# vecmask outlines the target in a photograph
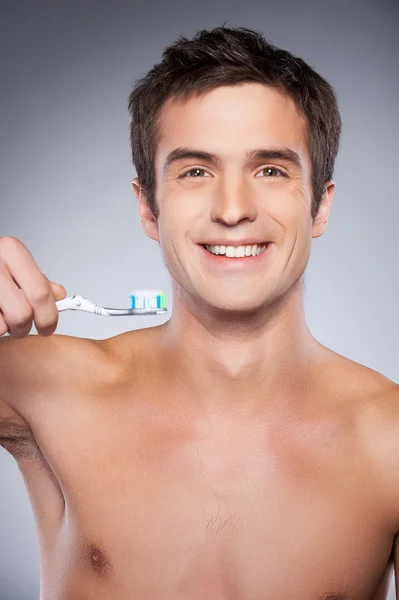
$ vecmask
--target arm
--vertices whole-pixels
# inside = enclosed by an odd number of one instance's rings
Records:
[[[72,386],[77,383],[84,386],[87,379],[87,367],[96,345],[96,340],[54,334],[47,337],[32,334],[18,340],[8,337],[0,338],[0,444],[15,457],[34,439],[32,429],[35,423],[40,422],[48,401],[57,402],[57,391],[66,384]]]
[[[15,237],[0,237],[0,441],[10,441],[10,436],[19,434],[23,436],[28,426],[23,420],[28,401],[44,383],[49,372],[46,358],[52,357],[57,341],[46,338],[55,332],[58,320],[58,314],[55,302],[66,295],[65,288],[50,281],[40,270],[28,248]],[[44,337],[29,334],[34,320],[37,329]],[[11,337],[1,337],[8,331]]]
[[[41,388],[45,388],[48,383],[51,362],[46,364],[46,358],[55,353],[56,337],[46,338],[35,335],[30,335],[21,339],[14,339],[10,337],[0,338],[0,444],[14,456],[31,437],[31,432],[28,419],[29,409],[28,404]]]

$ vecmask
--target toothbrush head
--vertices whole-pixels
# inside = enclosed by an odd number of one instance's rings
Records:
[[[164,292],[160,290],[134,290],[127,296],[131,298],[131,309],[141,309],[148,308],[155,309],[159,308],[162,309],[166,309],[166,296]]]

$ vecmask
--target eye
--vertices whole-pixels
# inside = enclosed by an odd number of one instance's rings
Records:
[[[261,169],[260,173],[266,172],[268,174],[264,177],[266,178],[283,177],[287,177],[287,176],[284,172],[277,168],[272,166],[266,166]]]
[[[188,170],[186,171],[179,176],[179,178],[199,178],[201,177],[200,173],[207,173],[204,168],[195,167]],[[188,175],[191,174],[194,173],[194,175]]]

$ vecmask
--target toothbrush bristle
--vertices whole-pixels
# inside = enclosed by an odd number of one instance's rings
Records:
[[[130,293],[129,296],[131,299],[131,308],[135,309],[135,308],[139,309],[148,308],[154,309],[161,308],[166,308],[166,296],[164,292],[160,290],[136,290]]]

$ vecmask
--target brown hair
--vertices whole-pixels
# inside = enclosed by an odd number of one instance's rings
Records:
[[[201,95],[219,86],[240,84],[246,82],[257,82],[276,88],[291,97],[306,119],[306,141],[311,159],[312,173],[311,177],[312,197],[311,213],[312,219],[316,216],[326,183],[332,179],[335,161],[338,151],[342,125],[335,91],[329,83],[300,58],[269,43],[262,34],[252,29],[242,27],[232,28],[221,26],[210,30],[201,30],[190,40],[182,36],[164,50],[161,62],[157,64],[143,77],[137,80],[129,96],[128,106],[131,117],[130,136],[133,160],[138,179],[147,197],[148,204],[155,217],[159,215],[156,203],[155,155],[160,133],[158,124],[160,112],[166,100],[171,97],[187,98],[193,95]]]

